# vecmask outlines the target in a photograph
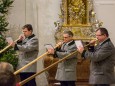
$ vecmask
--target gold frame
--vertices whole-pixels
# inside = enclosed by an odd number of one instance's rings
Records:
[[[62,26],[89,26],[88,15],[89,15],[88,12],[88,0],[62,0],[61,9],[61,16],[60,14],[61,18],[62,20],[63,18],[63,22],[61,23],[63,23]],[[81,15],[82,13],[82,17]]]
[[[95,20],[93,19],[95,18],[90,16],[90,11],[92,12],[93,7],[92,3],[94,3],[90,0],[62,0],[62,2],[60,6],[61,11],[60,18],[61,21],[59,22],[57,22],[57,29],[55,34],[55,38],[56,40],[57,41],[61,39],[62,39],[62,34],[64,30],[69,30],[73,32],[74,34],[74,38],[76,39],[80,39],[86,41],[90,40],[91,39],[95,39],[95,27],[93,26],[93,22],[89,20]],[[73,17],[73,19],[74,19],[74,14],[76,18],[78,16],[79,16],[79,20],[81,17],[81,19],[84,18],[83,20],[85,21],[79,21],[81,22],[77,21],[73,22],[75,20],[72,21],[71,20],[70,18]],[[84,12],[80,14],[82,14],[84,14],[84,16],[80,16],[81,15],[79,14],[77,15],[77,11],[78,13],[80,12],[78,11]],[[85,6],[85,8],[80,8],[80,6]],[[70,5],[72,4],[73,6]],[[85,14],[83,13],[85,12]],[[74,13],[71,13],[72,12]]]

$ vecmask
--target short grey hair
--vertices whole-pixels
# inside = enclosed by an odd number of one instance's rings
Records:
[[[68,35],[73,37],[73,32],[69,30],[67,30],[62,33],[64,34],[68,34]]]
[[[4,70],[14,72],[14,68],[13,68],[12,64],[11,64],[7,62],[0,62],[0,70]]]

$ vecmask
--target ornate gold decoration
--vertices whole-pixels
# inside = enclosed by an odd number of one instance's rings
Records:
[[[83,2],[81,1],[83,0],[69,0],[68,6],[69,6],[68,10],[68,14],[69,20],[68,18],[70,25],[76,25],[76,23],[81,24],[83,21],[84,23],[83,18],[85,17],[85,13],[86,9],[85,11],[85,6]]]
[[[74,34],[74,39],[79,40],[80,39],[85,41],[94,39],[95,37],[94,30],[90,27],[92,26],[87,26],[81,27],[80,25],[80,27],[66,26],[62,27],[64,26],[59,26],[59,28],[56,32],[55,35],[56,41],[61,40],[63,39],[62,34],[63,31],[68,30],[72,31]]]
[[[87,11],[86,13],[87,9],[86,3],[87,4],[85,1],[86,0],[62,0],[62,4],[60,5],[61,11],[60,17],[62,18],[63,25],[73,25],[82,24],[86,24],[87,20],[86,22]]]
[[[55,35],[56,41],[62,39],[62,32],[65,30],[71,30],[74,34],[74,38],[77,39],[81,39],[85,40],[85,39],[89,40],[95,38],[95,29],[96,29],[101,26],[102,26],[102,22],[98,21],[97,20],[95,15],[96,15],[95,11],[94,10],[93,0],[62,0],[62,2],[60,6],[61,12],[60,16],[59,14],[60,18],[60,21],[58,21],[54,23],[56,27],[56,31]]]

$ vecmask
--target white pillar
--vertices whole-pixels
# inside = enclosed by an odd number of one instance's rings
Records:
[[[39,40],[39,56],[45,53],[46,51],[45,46],[44,48],[44,44],[51,43],[53,45],[55,45],[55,41],[54,36],[55,31],[54,27],[55,29],[54,22],[58,20],[59,20],[59,15],[58,15],[60,11],[60,1],[62,0],[34,0],[33,7],[33,17],[32,17],[34,20],[34,26],[36,30]],[[48,86],[48,83],[46,78],[47,78],[45,73],[43,73],[39,75],[36,80],[37,81],[37,85],[40,86]],[[38,62],[38,72],[44,69],[44,66],[43,59],[40,59]]]

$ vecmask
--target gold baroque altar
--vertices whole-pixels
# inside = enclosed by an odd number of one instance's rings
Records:
[[[62,32],[65,30],[71,30],[74,34],[74,38],[77,39],[89,40],[95,38],[95,33],[94,35],[95,29],[96,29],[102,25],[102,22],[100,22],[96,19],[95,15],[96,13],[94,11],[93,1],[91,0],[62,0],[61,4],[60,5],[61,13],[59,15],[60,20],[55,22],[54,23],[56,27],[56,30],[55,35],[56,41],[62,39]]]
[[[96,20],[95,15],[94,9],[93,6],[93,1],[91,0],[62,0],[61,4],[60,5],[61,13],[59,15],[60,20],[59,20],[55,22],[54,23],[56,27],[54,28],[56,29],[55,36],[56,42],[63,39],[62,34],[63,31],[66,30],[71,30],[74,34],[74,39],[77,40],[83,40],[84,42],[88,42],[90,40],[95,39],[95,33],[94,33],[97,28],[101,26],[102,22],[101,24],[100,22]],[[81,60],[81,59],[80,55],[78,55],[77,70],[77,82],[82,81],[87,81],[88,83],[89,73],[89,65],[90,61],[88,60],[83,60],[85,61]],[[49,76],[48,77],[49,82],[54,81],[56,81],[54,77],[55,77],[55,73],[56,73],[57,66],[55,66],[55,67],[49,70],[48,71]],[[52,57],[48,56],[50,58],[46,58],[44,62],[45,64],[44,66],[46,67],[52,63],[53,63],[59,59],[55,59],[51,60]],[[55,85],[50,85],[53,86]]]

